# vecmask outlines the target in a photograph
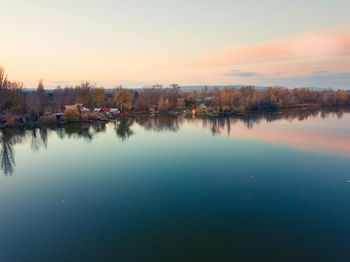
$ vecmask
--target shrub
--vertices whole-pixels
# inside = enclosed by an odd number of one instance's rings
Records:
[[[8,117],[6,122],[6,126],[14,126],[17,122],[17,120],[13,117]]]
[[[79,114],[78,110],[74,109],[67,109],[64,113],[63,118],[65,121],[70,122],[74,122],[79,121],[80,116],[80,112]]]

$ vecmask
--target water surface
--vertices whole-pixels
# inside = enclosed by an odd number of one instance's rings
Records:
[[[252,115],[238,118],[212,118],[204,119],[162,116],[124,119],[112,123],[74,124],[61,127],[49,126],[31,129],[5,129],[0,132],[1,149],[0,194],[0,261],[164,261],[350,261],[350,160],[350,113],[339,110],[333,112],[303,111],[292,111],[281,114]]]

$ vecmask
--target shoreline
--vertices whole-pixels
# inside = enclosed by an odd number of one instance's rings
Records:
[[[68,124],[87,123],[95,123],[100,122],[104,123],[113,122],[124,118],[147,117],[158,117],[163,116],[174,117],[197,118],[213,118],[232,117],[236,117],[240,118],[255,115],[267,115],[280,116],[286,113],[296,110],[306,111],[307,110],[350,110],[350,105],[342,106],[333,106],[311,105],[295,105],[291,106],[282,106],[277,109],[253,110],[249,110],[241,112],[229,112],[207,113],[199,113],[193,114],[181,112],[159,112],[155,113],[143,112],[133,112],[114,114],[113,116],[109,115],[105,115],[97,119],[93,119],[74,121],[56,121],[48,122],[36,120],[23,122],[19,122],[10,126],[5,123],[0,123],[0,129],[13,128],[25,128],[38,127],[48,125],[54,125],[63,126]],[[20,115],[14,117],[20,118]]]

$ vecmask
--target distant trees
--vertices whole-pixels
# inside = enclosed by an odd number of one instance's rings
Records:
[[[7,110],[12,110],[17,112],[20,113],[24,110],[22,105],[23,103],[22,90],[23,85],[21,83],[8,81],[7,76],[4,69],[0,66],[0,111]]]
[[[167,90],[168,92],[168,94],[170,105],[169,105],[171,110],[176,110],[177,102],[177,101],[180,96],[180,87],[176,84],[172,84],[169,90]]]
[[[163,99],[163,97],[160,97],[158,104],[158,110],[163,111],[168,111],[169,107],[169,99]]]
[[[105,91],[103,87],[99,88],[94,88],[92,91],[92,105],[94,105],[96,107],[103,107],[105,104],[105,100],[106,96]]]
[[[340,104],[342,104],[346,103],[347,99],[347,95],[345,91],[341,90],[340,91],[339,90],[337,94],[338,96],[338,100]]]
[[[44,86],[42,80],[40,80],[37,89],[36,94],[36,98],[37,112],[42,113],[44,112],[45,106],[45,95]]]
[[[76,101],[83,104],[87,107],[91,108],[92,106],[92,90],[90,86],[89,82],[84,82],[80,84],[82,85],[76,87],[75,89],[76,97]]]
[[[54,89],[53,94],[52,103],[52,107],[53,111],[58,111],[58,112],[63,110],[65,104],[64,101],[64,89],[63,91],[59,85],[58,87]]]
[[[97,86],[88,82],[84,82],[79,85],[62,87],[59,86],[52,90],[45,90],[43,82],[40,80],[35,91],[24,90],[22,83],[9,81],[4,69],[0,66],[0,112],[11,112],[14,114],[20,114],[25,113],[35,115],[38,117],[43,113],[48,112],[62,112],[65,105],[73,105],[79,103],[90,109],[97,107],[112,107],[116,106],[121,112],[124,112],[132,107],[139,112],[148,112],[150,106],[158,106],[159,111],[164,112],[196,108],[198,112],[240,112],[251,110],[261,110],[272,109],[283,106],[286,107],[293,107],[309,105],[330,106],[339,106],[350,105],[350,91],[326,89],[321,91],[308,89],[304,88],[300,89],[290,89],[279,87],[274,87],[263,89],[256,89],[252,86],[248,86],[240,88],[231,87],[219,88],[210,88],[205,87],[199,90],[182,91],[178,85],[173,84],[165,88],[161,85],[148,86],[142,89],[124,89],[120,87],[113,89],[106,90],[102,87]]]
[[[130,108],[131,104],[132,93],[128,91],[123,89],[119,89],[114,95],[114,101],[117,108],[118,108],[120,112],[124,112]]]

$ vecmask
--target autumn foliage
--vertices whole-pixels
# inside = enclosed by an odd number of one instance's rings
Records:
[[[74,122],[79,121],[80,117],[80,112],[79,114],[78,110],[74,109],[67,109],[64,113],[63,117],[65,121],[70,122]]]
[[[124,112],[130,108],[131,104],[131,100],[133,96],[134,95],[130,92],[124,89],[119,89],[114,95],[114,101],[116,106],[119,110],[120,112]]]

